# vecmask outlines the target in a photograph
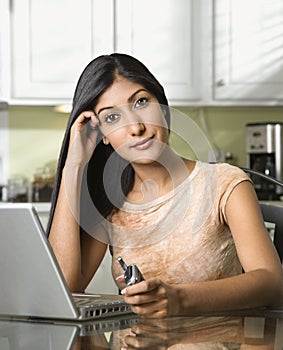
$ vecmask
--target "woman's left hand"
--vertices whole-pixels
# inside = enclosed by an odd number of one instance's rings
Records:
[[[138,315],[143,317],[154,318],[161,318],[179,314],[180,307],[179,304],[179,300],[177,290],[175,286],[166,284],[157,278],[151,278],[133,285],[128,286],[121,291],[125,298],[126,303],[132,306],[132,311]]]

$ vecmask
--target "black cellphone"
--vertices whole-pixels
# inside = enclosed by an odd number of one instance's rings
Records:
[[[124,276],[126,285],[129,286],[144,280],[144,279],[138,267],[134,264],[127,265],[121,257],[118,257],[118,261],[124,270],[125,271]]]

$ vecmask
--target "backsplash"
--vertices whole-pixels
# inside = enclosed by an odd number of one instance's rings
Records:
[[[10,158],[9,171],[9,176],[16,175],[24,175],[32,182],[36,169],[43,167],[46,163],[53,162],[57,160],[66,125],[68,120],[68,115],[55,112],[52,107],[9,107],[9,154]],[[249,123],[271,121],[283,121],[283,107],[206,107],[202,109],[198,108],[179,107],[179,110],[189,116],[205,133],[215,149],[223,151],[224,156],[227,152],[233,153],[231,162],[241,166],[247,166],[247,158],[245,146],[246,142],[245,125]],[[173,148],[179,153],[185,156],[190,156],[190,152],[186,144],[173,136],[171,140]]]

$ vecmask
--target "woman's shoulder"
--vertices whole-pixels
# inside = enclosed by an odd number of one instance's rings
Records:
[[[240,183],[244,181],[252,182],[250,177],[240,168],[236,166],[225,163],[212,163],[198,162],[199,171],[197,177],[205,180],[205,184],[210,186],[210,189],[214,188],[215,190],[217,187],[217,193],[222,193],[226,192],[228,193]]]
[[[247,181],[252,182],[252,181],[249,175],[243,170],[240,167],[232,165],[225,163],[220,163],[218,164],[217,165],[217,171],[218,175],[222,182],[223,181],[231,181],[231,185],[236,185],[241,182],[243,181]]]
[[[218,177],[223,178],[240,178],[248,180],[251,178],[239,167],[226,163],[205,163],[201,162],[200,164],[204,171],[212,171],[215,173],[217,173]]]

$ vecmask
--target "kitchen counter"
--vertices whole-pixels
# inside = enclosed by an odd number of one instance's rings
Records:
[[[279,206],[283,206],[283,201],[260,201],[260,203],[265,204]]]
[[[201,315],[194,317],[175,317],[163,319],[139,319],[132,315],[125,318],[111,318],[93,322],[74,324],[65,322],[5,321],[0,321],[0,350],[38,350],[49,350],[53,349],[60,350],[66,349],[83,350],[121,349],[129,341],[134,342],[136,347],[132,347],[128,349],[184,349],[198,349],[202,350],[209,349],[240,349],[283,350],[283,310],[271,311],[261,309],[239,312],[231,312],[213,315]]]
[[[45,228],[46,228],[49,217],[50,207],[51,207],[51,203],[45,202],[33,202],[32,204],[36,210],[43,226]],[[13,203],[5,202],[0,202],[0,207],[1,205],[3,206],[13,204]],[[16,204],[21,204],[19,203],[15,203]]]

